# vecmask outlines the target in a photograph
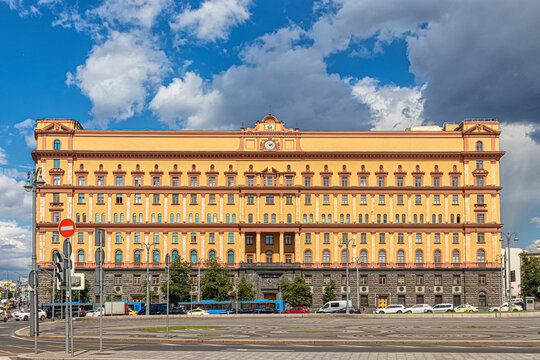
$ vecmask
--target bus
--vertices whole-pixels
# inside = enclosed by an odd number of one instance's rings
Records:
[[[205,300],[197,302],[181,302],[177,303],[179,306],[183,307],[187,310],[199,308],[207,311],[211,314],[219,314],[236,307],[236,301],[225,301]],[[268,308],[275,309],[280,313],[285,310],[284,300],[277,300],[257,299],[252,301],[241,301],[240,304],[239,309],[246,312],[256,312]]]

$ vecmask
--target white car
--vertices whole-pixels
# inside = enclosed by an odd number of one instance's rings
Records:
[[[463,305],[460,305],[454,308],[454,311],[457,312],[465,312],[469,313],[472,312],[478,312],[478,308],[474,306],[467,304]]]
[[[406,309],[405,313],[431,313],[433,312],[433,308],[430,305],[426,304],[417,304],[413,306]]]
[[[28,309],[24,309],[26,310],[21,310],[14,313],[13,312],[13,317],[16,321],[23,320],[21,321],[26,321],[30,319],[30,310]],[[45,311],[39,308],[38,312],[38,316],[41,321],[45,320],[47,316]]]
[[[406,309],[407,308],[403,305],[399,304],[395,304],[391,305],[388,305],[388,306],[384,308],[380,308],[376,310],[376,313],[381,314],[401,313],[405,313]]]
[[[86,312],[85,317],[99,317],[100,313],[99,309],[97,310],[91,310]]]
[[[438,304],[434,306],[433,306],[432,310],[434,313],[437,312],[454,312],[454,308],[453,304],[445,303],[441,304]]]
[[[188,316],[194,316],[209,315],[209,312],[206,311],[201,309],[192,309],[194,310],[189,310],[187,313]]]
[[[491,307],[489,310],[491,312],[498,312],[500,307],[500,311],[503,312],[508,312],[509,309],[508,304],[506,301],[505,303],[503,303],[502,307],[498,306]],[[523,311],[523,309],[521,306],[517,305],[512,305],[512,311]]]

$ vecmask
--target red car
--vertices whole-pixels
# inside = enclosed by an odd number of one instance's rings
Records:
[[[288,309],[290,310],[283,311],[283,313],[309,313],[309,310],[305,308],[301,307],[295,307],[297,308]]]

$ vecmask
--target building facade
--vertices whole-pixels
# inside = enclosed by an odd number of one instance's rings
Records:
[[[458,125],[415,127],[402,131],[302,131],[285,127],[284,123],[269,115],[250,128],[233,131],[177,131],[85,130],[77,121],[68,119],[38,119],[35,131],[37,149],[32,154],[37,167],[42,168],[46,184],[37,191],[37,244],[38,264],[50,268],[55,251],[62,251],[62,240],[58,233],[58,221],[64,218],[73,218],[78,229],[72,239],[76,272],[86,272],[92,286],[95,263],[94,228],[106,229],[105,265],[108,283],[117,299],[129,300],[141,298],[147,258],[150,264],[154,289],[164,280],[164,254],[192,262],[195,266],[199,259],[213,259],[225,263],[236,277],[243,275],[254,284],[259,297],[279,298],[278,280],[300,274],[312,288],[314,306],[320,305],[324,287],[334,280],[338,286],[338,297],[346,297],[345,267],[348,262],[351,272],[349,280],[351,299],[362,306],[372,307],[393,303],[415,303],[466,302],[483,306],[498,302],[500,238],[500,201],[499,160],[504,153],[500,151],[498,122],[491,119],[469,119]],[[39,299],[47,300],[46,281],[44,276]],[[155,243],[148,255],[140,243]],[[349,250],[342,246],[343,240],[349,240]]]

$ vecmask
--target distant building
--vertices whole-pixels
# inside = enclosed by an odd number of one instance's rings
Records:
[[[503,264],[504,270],[504,283],[505,295],[508,288],[508,277],[511,276],[512,297],[521,297],[521,254],[528,252],[523,249],[511,247],[510,252],[511,256],[510,259],[510,275],[507,266],[507,262]],[[506,248],[502,248],[502,252],[503,256],[506,256]]]

